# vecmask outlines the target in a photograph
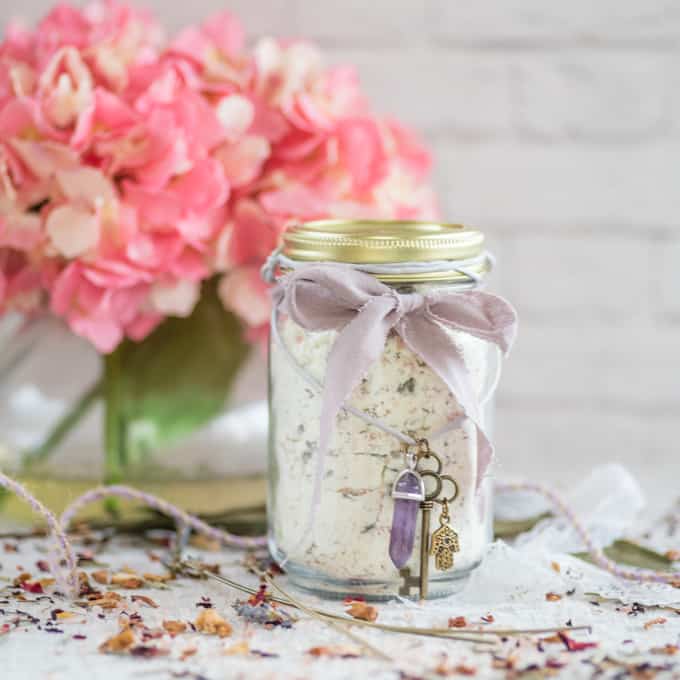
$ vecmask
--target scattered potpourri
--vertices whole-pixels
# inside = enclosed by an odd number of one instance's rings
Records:
[[[257,593],[253,595],[245,601],[238,599],[234,605],[234,608],[239,616],[249,622],[267,626],[279,626],[283,628],[291,628],[296,620],[295,618],[282,609],[275,603],[269,600],[266,585],[267,584],[261,584]]]
[[[14,645],[15,632],[35,631],[36,635],[59,639],[85,653],[97,649],[116,663],[115,657],[186,664],[174,669],[170,676],[200,680],[216,680],[219,675],[196,673],[188,664],[204,661],[211,656],[235,663],[262,664],[263,674],[272,673],[272,662],[299,668],[305,659],[321,674],[328,664],[348,661],[359,678],[372,660],[365,650],[327,629],[319,639],[323,626],[301,613],[296,629],[283,633],[283,648],[274,629],[291,628],[296,620],[285,608],[272,602],[267,583],[262,583],[254,595],[238,601],[230,589],[223,589],[203,579],[189,579],[157,568],[164,558],[143,548],[135,553],[134,567],[116,559],[115,543],[109,540],[81,552],[80,595],[75,603],[66,601],[55,592],[56,586],[28,542],[15,542],[0,566],[0,645]],[[677,606],[653,606],[636,602],[624,604],[615,599],[565,589],[561,600],[551,601],[539,593],[540,607],[553,622],[556,610],[574,603],[597,615],[592,621],[583,619],[577,608],[559,620],[565,627],[552,633],[519,635],[499,638],[486,647],[388,634],[380,639],[392,658],[401,645],[412,645],[409,654],[425,645],[414,670],[400,672],[404,680],[421,680],[442,677],[498,678],[505,680],[574,677],[574,669],[585,670],[583,677],[623,680],[664,680],[680,670],[679,626],[680,610]],[[497,629],[518,629],[518,624],[500,603],[498,609],[476,611],[439,609],[436,626],[441,629],[447,620],[452,634],[459,628],[469,634]],[[270,563],[249,556],[245,561],[230,560],[205,566],[238,582],[247,578],[247,573],[266,571],[279,579]],[[619,619],[625,632],[616,651],[601,636],[604,628],[597,621],[604,616]],[[358,614],[370,625],[379,609],[359,598],[350,598],[337,611]],[[405,623],[416,609],[403,610],[399,619],[393,619],[393,604],[379,607],[381,620]],[[185,608],[180,610],[172,603],[182,594]],[[579,629],[587,622],[594,626],[592,632]],[[149,562],[144,568],[137,560],[141,557]],[[361,637],[367,634],[365,628],[357,629]]]

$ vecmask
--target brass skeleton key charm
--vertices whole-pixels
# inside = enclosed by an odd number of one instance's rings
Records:
[[[441,500],[442,510],[440,517],[440,527],[434,531],[431,537],[430,550],[430,555],[434,556],[435,564],[436,568],[441,571],[445,571],[453,567],[454,563],[454,553],[459,552],[460,548],[459,538],[457,532],[451,528],[448,506],[448,499]]]
[[[406,449],[407,456],[411,454],[414,458],[407,458],[408,470],[401,473],[397,481],[408,473],[418,477],[421,497],[403,496],[396,482],[394,496],[395,500],[420,500],[419,506],[421,513],[420,572],[418,580],[420,600],[428,598],[430,557],[434,556],[434,564],[438,570],[442,571],[452,568],[454,561],[453,555],[460,550],[458,534],[450,527],[449,504],[457,498],[459,491],[457,482],[450,476],[442,473],[442,460],[437,454],[430,450],[428,440],[419,438],[416,442],[417,452],[412,454]],[[430,535],[431,514],[436,502],[442,506],[439,528]],[[404,579],[404,588],[399,590],[400,594],[410,593],[411,582],[416,581],[410,575],[410,570],[401,569],[400,574]],[[449,482],[453,489],[452,495],[440,499],[444,487],[444,482]],[[395,565],[399,566],[401,554],[392,550],[392,540],[390,555]],[[434,464],[434,469],[425,466],[426,461]],[[425,490],[425,479],[429,482],[430,491]]]

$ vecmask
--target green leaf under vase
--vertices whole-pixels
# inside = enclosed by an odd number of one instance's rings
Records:
[[[173,444],[220,414],[223,409],[235,377],[249,350],[249,346],[243,337],[241,324],[233,314],[225,310],[217,294],[215,281],[204,283],[200,300],[189,318],[168,318],[144,341],[137,343],[126,340],[112,353],[104,358],[104,397],[106,404],[106,482],[116,482],[125,478],[125,470],[164,446]]]

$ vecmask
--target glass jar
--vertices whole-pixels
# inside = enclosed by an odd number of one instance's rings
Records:
[[[478,431],[440,376],[391,329],[378,359],[372,363],[335,418],[319,480],[320,413],[329,354],[338,336],[338,330],[306,330],[283,311],[274,311],[270,351],[270,425],[268,523],[271,554],[285,567],[295,585],[328,597],[362,596],[373,599],[423,595],[440,596],[453,593],[480,562],[492,537],[492,485],[490,475],[479,476]],[[456,225],[327,221],[302,224],[287,231],[278,264],[279,278],[312,262],[352,263],[400,294],[463,291],[480,288],[491,262],[483,250],[483,234]],[[422,540],[424,506],[420,504],[413,549],[406,563],[397,567],[389,555],[395,503],[393,488],[397,477],[416,462],[420,471],[435,469],[441,461],[440,473],[455,480],[455,501],[453,484],[445,483],[429,514],[432,529],[447,524],[456,532],[459,550],[453,555],[453,566],[440,572],[428,536]],[[497,345],[468,333],[442,326],[462,356],[479,409],[478,424],[489,436],[495,388],[500,374],[501,352]],[[426,493],[435,492],[433,475],[423,474]],[[437,455],[429,460],[419,457],[424,445]],[[443,498],[450,497],[446,522]],[[428,582],[421,583],[421,570]],[[404,439],[419,442],[410,446]]]

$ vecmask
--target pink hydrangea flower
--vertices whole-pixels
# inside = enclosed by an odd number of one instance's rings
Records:
[[[262,339],[269,315],[268,293],[257,272],[290,221],[329,216],[379,218],[430,218],[436,215],[435,197],[428,183],[431,156],[412,133],[396,121],[375,115],[363,95],[353,68],[326,68],[318,48],[306,42],[261,39],[249,50],[242,27],[234,16],[225,12],[184,30],[167,43],[157,22],[147,13],[115,0],[104,0],[80,9],[60,3],[32,30],[15,23],[6,28],[0,48],[0,311],[52,312],[103,353],[111,352],[126,337],[139,342],[168,316],[189,317],[199,298],[203,280],[220,276],[218,291],[225,308],[240,316],[252,340]]]

